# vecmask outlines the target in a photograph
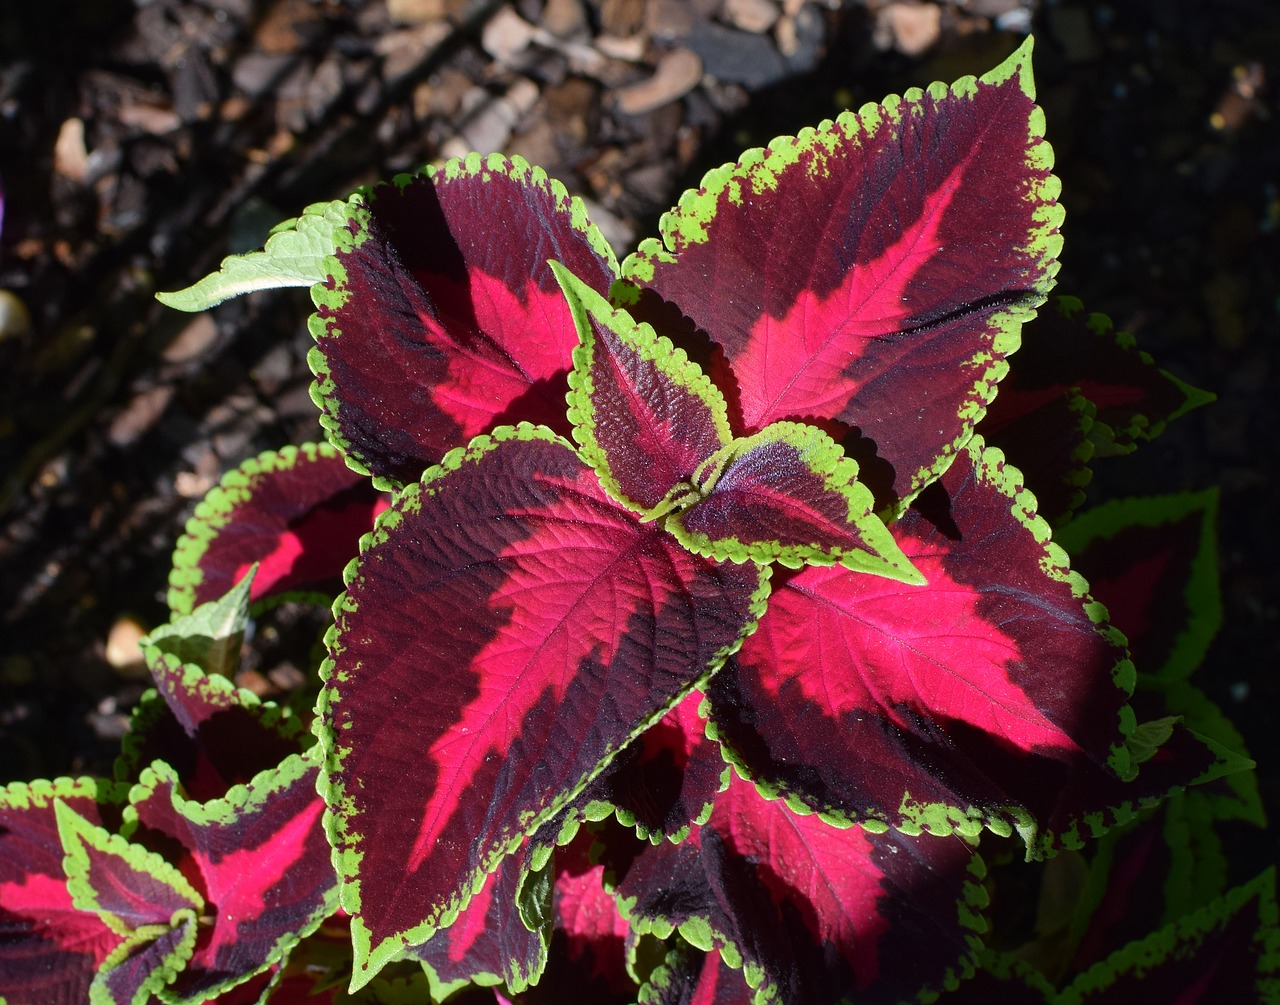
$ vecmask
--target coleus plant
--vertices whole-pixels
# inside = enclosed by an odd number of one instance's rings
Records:
[[[200,506],[177,550],[169,597],[175,619],[146,640],[157,691],[142,702],[115,778],[11,786],[0,801],[0,906],[10,938],[0,949],[5,1001],[559,1001],[569,993],[603,1002],[906,1001],[1012,973],[984,940],[990,884],[977,846],[1016,837],[1032,859],[1075,848],[1152,808],[1170,791],[1247,767],[1209,717],[1184,725],[1172,700],[1138,716],[1128,700],[1137,678],[1122,637],[1049,530],[1072,516],[1092,453],[1122,453],[1201,399],[1068,300],[1047,311],[1052,351],[1010,358],[1054,284],[1063,209],[1030,73],[1030,41],[988,74],[893,97],[774,143],[708,175],[621,264],[565,188],[516,158],[470,156],[308,210],[192,288],[161,299],[189,310],[258,288],[312,286],[314,396],[329,440],[245,462]],[[336,593],[309,749],[298,717],[231,685],[251,607]],[[1011,396],[995,398],[1012,361]],[[1014,462],[1035,472],[1034,495]]]

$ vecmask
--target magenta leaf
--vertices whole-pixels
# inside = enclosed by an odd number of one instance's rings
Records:
[[[777,421],[753,436],[735,442],[706,464],[694,482],[699,498],[667,519],[666,525],[689,550],[716,559],[775,561],[795,569],[805,564],[841,564],[847,568],[917,585],[925,581],[902,552],[881,519],[872,512],[874,498],[857,480],[858,467],[828,435],[815,427]]]
[[[673,929],[703,951],[717,950],[728,964],[742,970],[758,1002],[840,1001],[889,1002],[913,998],[923,989],[941,990],[970,969],[968,961],[982,923],[975,911],[986,904],[980,887],[983,867],[965,842],[891,832],[877,836],[857,827],[836,829],[817,816],[798,816],[781,801],[765,801],[751,784],[735,776],[718,800],[710,818],[678,846],[663,844],[646,849],[618,883],[617,895],[634,928],[663,936]]]
[[[836,568],[809,567],[776,585],[758,629],[709,687],[712,724],[731,757],[758,783],[840,821],[868,820],[916,831],[976,833],[984,825],[1006,835],[1016,826],[1030,846],[1055,811],[1058,788],[1081,761],[1133,775],[1125,737],[1135,726],[1125,700],[1133,677],[1120,636],[1104,622],[1104,614],[1028,505],[1035,503],[1000,454],[974,439],[936,485],[892,528],[904,552],[929,581],[914,588]],[[833,751],[829,738],[838,735],[856,758]]]
[[[518,906],[530,868],[529,848],[526,844],[525,850],[508,856],[485,879],[484,884],[449,927],[438,932],[424,944],[408,950],[409,955],[423,962],[434,1001],[441,1001],[468,983],[486,986],[501,984],[511,993],[517,993],[539,980],[546,965],[550,923],[531,929],[524,921]]]
[[[639,837],[652,840],[661,836],[681,841],[691,823],[704,821],[727,778],[728,767],[721,756],[718,745],[704,738],[704,721],[698,710],[705,697],[695,689],[655,724],[646,729],[587,790],[590,794],[612,805],[621,824],[634,828]]]
[[[623,264],[623,275],[678,305],[723,351],[727,379],[713,373],[748,434],[778,420],[830,420],[859,429],[894,470],[893,490],[900,499],[910,497],[941,471],[982,414],[1019,341],[1019,329],[1048,294],[1057,268],[1062,213],[1041,111],[1034,103],[1029,41],[987,75],[911,91],[743,155],[738,163],[713,171],[662,220],[663,242],[647,241]]]
[[[252,565],[259,565],[249,596],[250,603],[294,594],[322,594],[328,603],[342,589],[341,572],[358,550],[359,537],[371,529],[374,517],[387,503],[365,477],[350,469],[337,449],[324,442],[266,452],[228,473],[198,506],[175,550],[167,602],[175,614],[189,614],[196,606],[220,598],[242,580]]]
[[[90,989],[89,1001],[144,1005],[169,984],[191,956],[196,937],[196,919],[203,911],[204,901],[175,867],[158,855],[96,825],[59,800],[55,805],[58,832],[65,853],[64,864],[68,889],[77,908],[95,912],[121,941],[101,963]]]
[[[27,1002],[55,1005],[82,1005],[88,998],[94,976],[120,942],[120,936],[94,911],[75,906],[63,866],[65,854],[59,832],[55,806],[64,805],[91,824],[102,825],[108,817],[119,819],[114,803],[123,802],[124,792],[111,784],[89,779],[59,779],[52,781],[16,782],[0,789],[0,952],[0,997],[14,1005]]]
[[[146,654],[157,692],[147,692],[135,710],[114,772],[118,780],[136,780],[140,772],[157,759],[174,768],[188,797],[201,802],[224,796],[233,785],[245,782],[301,750],[306,739],[305,724],[286,710],[234,685],[223,676],[207,674],[194,665],[182,663],[174,656],[149,649]]]
[[[243,786],[234,787],[223,799],[198,804],[182,795],[175,772],[159,761],[146,770],[132,792],[126,818],[131,839],[180,849],[192,864],[213,914],[213,925],[201,927],[191,960],[172,986],[160,994],[167,1005],[194,1005],[238,985],[285,959],[291,948],[337,909],[337,888],[322,824],[323,804],[316,793],[318,770],[315,757],[297,753]]]
[[[553,424],[563,432],[565,380],[577,338],[572,317],[548,262],[557,260],[593,287],[607,292],[617,271],[613,255],[578,200],[523,160],[473,155],[367,191],[352,213],[350,232],[331,261],[332,279],[312,289],[318,309],[310,325],[318,344],[308,359],[317,378],[313,391],[331,440],[367,471],[400,482],[411,481],[449,449],[502,422],[520,419]]]
[[[716,564],[691,555],[662,530],[620,507],[603,492],[595,475],[566,442],[544,428],[502,428],[454,452],[396,498],[348,576],[348,592],[338,601],[319,706],[334,860],[343,884],[343,906],[353,917],[357,988],[405,947],[419,944],[454,917],[504,855],[566,806],[621,748],[715,670],[736,647],[763,605],[768,573],[751,566]]]
[[[607,299],[555,262],[553,268],[572,311],[581,343],[574,353],[574,369],[570,375],[569,416],[584,459],[595,469],[605,490],[622,504],[645,514],[659,506],[675,488],[689,494],[697,469],[732,439],[725,402],[718,389],[684,353],[646,324],[637,325],[626,311],[614,311]]]

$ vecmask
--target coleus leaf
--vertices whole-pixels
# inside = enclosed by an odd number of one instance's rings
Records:
[[[733,969],[725,963],[718,950],[703,953],[681,939],[673,940],[662,964],[653,971],[637,997],[638,1005],[751,1005],[755,993],[746,983],[741,972]]]
[[[1176,1002],[1187,1005],[1248,1001],[1271,1002],[1280,998],[1280,930],[1277,926],[1274,867],[1169,926],[1124,946],[1073,980],[1054,1000],[1061,1005],[1086,1005],[1144,1000]]]
[[[188,312],[203,311],[229,298],[253,291],[284,287],[310,286],[323,281],[328,274],[327,259],[333,254],[338,232],[346,225],[350,210],[347,203],[337,201],[307,206],[299,218],[283,222],[274,227],[262,251],[225,257],[218,270],[183,290],[156,294],[157,299],[169,307]]]
[[[861,821],[918,831],[975,833],[984,825],[1006,835],[1016,826],[1030,847],[1040,827],[1064,810],[1055,803],[1059,788],[1082,761],[1133,774],[1124,742],[1135,723],[1125,701],[1133,674],[1119,638],[1039,519],[1015,469],[975,437],[939,482],[892,529],[904,552],[929,581],[925,587],[909,587],[840,569],[809,567],[776,583],[758,629],[708,688],[713,729],[731,757],[757,783],[840,822]]]
[[[255,563],[259,566],[248,595],[251,604],[288,594],[321,592],[329,602],[342,589],[341,572],[358,550],[359,537],[371,529],[374,517],[386,506],[385,498],[373,488],[368,479],[348,467],[339,451],[327,442],[269,451],[249,460],[231,472],[200,502],[177,545],[169,580],[168,605],[175,614],[188,614],[198,605],[218,599],[240,582]]]
[[[312,391],[331,439],[359,467],[397,482],[410,482],[451,448],[503,422],[520,419],[551,424],[564,431],[565,379],[577,339],[573,321],[548,262],[557,260],[594,287],[607,291],[617,273],[613,252],[587,217],[582,203],[523,159],[473,155],[361,193],[352,203],[348,228],[330,264],[332,277],[312,291],[318,310],[310,322],[317,344],[308,358],[317,379]]]
[[[52,781],[16,782],[0,788],[0,932],[0,997],[11,1005],[82,1005],[88,998],[94,976],[120,942],[120,936],[94,911],[80,909],[74,904],[63,866],[65,854],[59,832],[56,806],[62,804],[97,826],[119,817],[115,804],[124,800],[124,793],[110,783],[89,779],[61,779]]]
[[[965,970],[982,923],[977,911],[985,905],[981,864],[964,841],[889,833],[876,836],[859,827],[837,829],[816,816],[797,816],[782,800],[766,801],[750,783],[734,776],[705,825],[697,826],[682,845],[662,844],[645,849],[617,885],[618,900],[635,929],[665,936],[674,929],[704,952],[716,949],[730,966],[741,968],[757,1002],[830,1001],[895,1001],[952,985]]]
[[[643,732],[587,790],[591,795],[612,805],[621,824],[633,828],[639,837],[656,841],[662,837],[680,841],[691,823],[704,821],[717,795],[727,781],[729,769],[720,754],[718,745],[704,738],[704,721],[698,709],[705,699],[701,691],[692,691],[662,718]]]
[[[780,419],[833,422],[859,429],[894,470],[893,493],[907,499],[940,472],[979,419],[1019,342],[1019,329],[1048,294],[1057,268],[1062,213],[1041,111],[1034,103],[1029,41],[985,76],[913,90],[745,154],[737,163],[712,171],[661,220],[662,242],[646,241],[623,265],[623,276],[678,305],[722,350],[725,375],[713,374],[748,434]]]
[[[117,780],[136,780],[143,769],[158,759],[174,768],[188,797],[201,802],[223,797],[232,786],[247,781],[300,751],[307,736],[303,722],[284,709],[234,685],[223,676],[208,674],[191,664],[182,664],[177,657],[150,649],[145,653],[157,690],[145,694],[134,711],[114,773]]]
[[[406,946],[419,944],[452,919],[505,854],[567,805],[621,748],[709,675],[735,649],[763,606],[768,571],[690,556],[671,536],[614,503],[568,444],[545,428],[501,428],[453,452],[398,497],[365,545],[338,603],[319,706],[333,860],[343,882],[343,907],[352,915],[357,987]]]
[[[318,760],[309,754],[295,754],[243,786],[234,787],[223,799],[198,804],[181,794],[176,773],[161,761],[150,766],[132,791],[126,815],[126,830],[136,841],[156,840],[182,849],[214,912],[213,925],[202,927],[191,960],[173,984],[158,995],[170,1005],[195,1005],[261,973],[285,958],[292,947],[337,909],[337,890],[322,822],[323,805],[316,792]]]
[[[76,907],[96,913],[121,941],[103,961],[90,987],[89,1001],[94,1005],[143,1005],[170,983],[191,956],[196,936],[196,919],[203,912],[204,900],[172,864],[150,851],[96,825],[59,800],[54,806],[59,836],[65,853],[64,864],[68,890]]]
[[[155,629],[139,642],[145,654],[150,650],[175,656],[185,663],[195,664],[209,673],[233,678],[240,665],[242,644],[249,617],[249,598],[257,568],[251,565],[244,577],[217,599],[201,604],[192,611],[172,618],[170,622]]]
[[[485,879],[484,884],[449,927],[437,933],[424,944],[407,950],[408,955],[421,960],[427,973],[433,1001],[442,1001],[469,982],[486,987],[502,983],[510,994],[517,993],[540,979],[546,965],[551,918],[548,912],[545,924],[532,928],[526,924],[518,907],[530,869],[529,847],[527,843],[524,850],[508,856]]]
[[[876,515],[872,494],[857,481],[858,467],[825,432],[811,426],[779,421],[744,439],[732,440],[723,396],[694,363],[646,324],[637,324],[626,311],[614,310],[602,296],[560,266],[552,264],[573,312],[582,344],[575,352],[569,402],[574,434],[606,491],[621,503],[663,523],[689,551],[719,560],[779,562],[795,567],[807,562],[840,562],[854,569],[914,582],[920,580]]]

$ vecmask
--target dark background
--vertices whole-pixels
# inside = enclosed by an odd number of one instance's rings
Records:
[[[1014,0],[938,4],[788,3],[789,26],[731,28],[719,0],[418,1],[266,0],[71,0],[6,6],[0,17],[0,174],[6,195],[0,282],[31,315],[26,327],[0,302],[0,493],[0,781],[108,770],[129,705],[145,686],[129,661],[129,632],[161,624],[170,551],[196,501],[224,471],[261,450],[320,436],[306,388],[306,291],[259,294],[195,317],[164,310],[151,294],[191,283],[230,251],[259,246],[267,227],[303,208],[459,148],[489,143],[524,154],[587,198],[622,252],[655,229],[657,215],[704,172],[750,146],[907,87],[989,69],[1013,49],[1027,20],[1036,34],[1035,69],[1068,212],[1059,289],[1110,315],[1167,369],[1220,397],[1129,458],[1097,462],[1095,488],[1108,495],[1221,486],[1224,629],[1196,679],[1244,731],[1272,817],[1280,808],[1277,480],[1280,229],[1280,6],[1272,0],[1061,2],[1022,7]],[[256,647],[245,683],[268,695],[296,685],[307,661],[288,648],[288,618]],[[634,89],[672,48],[693,50],[713,77],[649,109]],[[1232,865],[1236,881],[1279,858],[1276,829],[1243,837]],[[567,42],[499,34],[492,19],[503,7]],[[600,57],[602,36],[628,38],[634,60]]]

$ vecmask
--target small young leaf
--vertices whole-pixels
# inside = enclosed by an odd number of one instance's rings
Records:
[[[744,154],[737,163],[712,171],[661,220],[663,242],[647,241],[623,265],[623,275],[675,304],[723,350],[726,375],[712,373],[749,434],[777,420],[831,420],[860,430],[894,471],[893,491],[908,499],[945,467],[990,402],[1024,323],[1046,297],[1057,269],[1062,215],[1042,111],[1034,103],[1029,40],[990,74],[908,92]]]
[[[574,369],[570,375],[569,416],[584,459],[594,468],[605,490],[622,504],[645,514],[659,506],[678,485],[689,493],[698,466],[732,441],[724,399],[719,391],[687,356],[646,324],[637,325],[625,311],[614,311],[607,300],[557,263],[551,263],[573,313],[581,344],[574,352]]]
[[[925,580],[901,551],[883,522],[871,511],[875,503],[870,492],[857,481],[858,467],[828,435],[815,427],[779,421],[752,436],[736,442],[725,453],[727,458],[699,489],[702,496],[667,520],[666,525],[690,551],[720,560],[777,562],[796,569],[805,564],[840,564],[855,571],[869,573],[920,586]]]
[[[336,201],[308,206],[299,218],[282,223],[274,228],[262,251],[226,257],[217,271],[185,289],[155,295],[159,301],[169,307],[188,312],[203,311],[230,298],[253,291],[285,287],[309,286],[323,281],[329,275],[327,263],[337,244],[339,232],[346,226],[350,210],[348,203]]]
[[[448,450],[505,421],[543,422],[567,433],[564,415],[565,382],[578,334],[548,261],[558,261],[589,285],[607,291],[617,274],[613,254],[577,199],[522,159],[473,155],[361,193],[352,203],[350,230],[331,261],[332,279],[312,291],[318,310],[310,322],[317,344],[308,358],[317,379],[312,391],[331,441],[361,468],[400,483],[413,481]]]
[[[716,949],[731,966],[742,969],[757,1002],[876,1001],[912,1000],[920,991],[952,985],[969,967],[968,960],[983,924],[977,912],[985,905],[981,863],[964,841],[890,834],[873,835],[858,827],[836,829],[816,816],[798,816],[781,801],[765,801],[751,784],[735,776],[718,798],[710,819],[678,847],[666,843],[646,849],[618,882],[618,900],[636,929],[664,936],[674,929],[700,950]]]
[[[169,623],[154,630],[139,642],[145,652],[150,649],[177,657],[181,662],[195,664],[208,673],[233,678],[239,667],[244,634],[249,618],[249,597],[258,566],[252,564],[242,579],[218,599],[202,604],[190,613],[174,617]]]
[[[504,855],[568,804],[618,751],[720,665],[759,614],[767,578],[753,566],[719,565],[691,555],[666,533],[613,502],[567,443],[544,428],[502,428],[447,457],[398,497],[366,544],[338,603],[319,707],[335,865],[343,880],[343,906],[353,917],[357,987],[400,952],[450,922]]]
[[[199,504],[175,550],[167,603],[175,614],[188,614],[196,606],[220,598],[240,582],[254,563],[259,566],[249,594],[250,604],[290,594],[321,591],[329,604],[341,589],[341,572],[358,551],[359,536],[371,530],[374,518],[387,504],[366,478],[349,468],[336,448],[325,442],[270,451],[249,460],[227,475]]]

